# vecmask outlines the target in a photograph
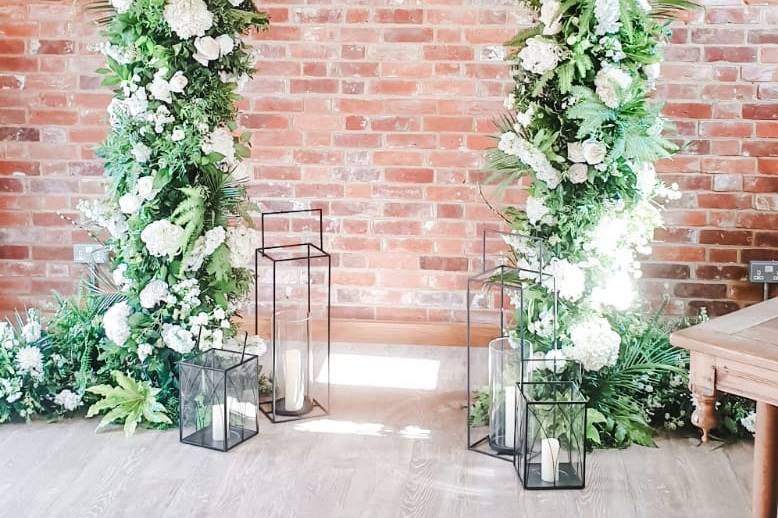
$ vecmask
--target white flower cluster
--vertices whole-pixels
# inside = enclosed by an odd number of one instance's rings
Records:
[[[132,4],[133,0],[109,0],[114,9],[120,14],[127,12],[130,8]]]
[[[196,38],[194,44],[196,52],[192,57],[202,65],[207,67],[210,61],[216,60],[231,53],[235,47],[235,41],[229,35],[223,34],[215,38],[208,36],[204,36]]]
[[[653,63],[642,66],[642,71],[646,74],[647,80],[647,85],[649,90],[654,90],[656,87],[656,83],[660,76],[661,72],[661,67],[660,63]]]
[[[21,336],[24,341],[29,344],[38,341],[42,335],[42,327],[40,321],[40,317],[36,309],[31,309],[27,311],[27,321],[21,326]]]
[[[753,411],[746,416],[740,419],[740,424],[748,431],[753,434],[756,432],[756,413]]]
[[[17,341],[13,328],[9,322],[5,321],[0,321],[0,347],[7,350],[10,350],[16,347],[18,342]]]
[[[181,354],[186,354],[192,351],[195,345],[194,338],[189,330],[177,325],[167,323],[163,325],[161,334],[163,341],[167,347]]]
[[[227,234],[223,227],[219,226],[211,229],[197,239],[192,248],[185,256],[182,265],[183,271],[196,271],[200,269],[205,259],[211,255],[225,240]]]
[[[558,45],[539,36],[535,36],[526,40],[526,46],[519,52],[518,57],[520,58],[522,68],[530,72],[541,75],[556,68],[563,54],[563,49]]]
[[[132,63],[138,60],[139,54],[137,50],[134,46],[121,47],[107,42],[102,42],[97,46],[97,50],[104,55],[114,60],[120,64],[127,64]]]
[[[586,276],[582,268],[577,265],[571,263],[566,259],[553,258],[548,264],[547,268],[544,269],[544,273],[549,273],[554,278],[544,278],[543,283],[546,288],[552,291],[555,287],[560,298],[574,302],[578,300],[583,296],[586,285]]]
[[[125,293],[130,290],[132,284],[131,280],[126,275],[128,269],[128,265],[124,263],[120,263],[112,272],[112,279],[114,284],[118,291]]]
[[[224,158],[221,160],[229,167],[234,166],[236,159],[233,135],[226,127],[216,127],[206,138],[201,147],[202,151],[207,154],[214,152],[221,154]]]
[[[554,314],[553,309],[546,308],[540,312],[538,319],[529,323],[527,327],[529,331],[538,336],[544,338],[549,338],[553,336],[555,330],[554,321]]]
[[[219,74],[220,81],[226,84],[229,83],[236,83],[236,91],[240,92],[243,89],[250,79],[250,78],[247,74],[243,74],[237,75],[233,73],[229,73],[225,71],[220,71]]]
[[[113,238],[118,239],[126,235],[129,229],[126,219],[117,211],[113,210],[109,203],[105,200],[94,200],[92,201],[80,200],[77,205],[78,210],[80,211],[84,220],[107,230]]]
[[[140,362],[143,363],[147,357],[151,355],[154,351],[154,347],[150,344],[145,342],[138,345],[136,353]]]
[[[248,266],[253,260],[258,241],[258,236],[256,230],[241,226],[239,227],[230,227],[227,231],[226,243],[230,251],[230,263],[233,268],[243,268]]]
[[[153,279],[143,287],[139,295],[140,303],[143,308],[147,309],[151,309],[161,302],[172,304],[176,302],[176,297],[170,293],[168,285],[165,281],[158,279]]]
[[[156,99],[163,102],[168,103],[172,102],[172,93],[183,93],[189,81],[182,71],[176,71],[169,79],[165,79],[168,73],[168,68],[164,67],[157,70],[154,75],[152,82],[147,85],[147,89],[152,98]]]
[[[22,378],[18,377],[0,379],[0,398],[4,397],[8,403],[13,403],[21,398],[23,394],[22,391]]]
[[[177,282],[172,286],[171,291],[177,296],[179,303],[173,314],[174,319],[179,319],[186,318],[193,308],[198,307],[201,303],[200,296],[201,292],[197,278],[191,278]]]
[[[529,195],[527,199],[525,211],[527,215],[528,220],[532,225],[536,225],[540,223],[550,225],[554,223],[555,219],[550,213],[550,209],[545,204],[542,198]]]
[[[626,55],[623,51],[621,42],[617,37],[611,36],[603,36],[599,41],[600,46],[604,52],[604,56],[615,62],[618,62],[624,59]]]
[[[570,328],[570,339],[573,345],[565,349],[564,353],[567,358],[581,363],[584,369],[591,371],[598,371],[604,367],[614,365],[618,357],[621,338],[611,327],[608,321],[601,316],[589,316],[573,324]]]
[[[16,354],[16,364],[21,374],[26,374],[38,380],[43,379],[43,355],[41,351],[38,347],[32,345],[28,345],[19,349]]]
[[[156,191],[153,189],[154,175],[139,178],[132,191],[126,193],[121,196],[118,201],[119,207],[122,213],[130,215],[138,212],[144,202],[152,200],[156,195]]]
[[[82,401],[80,396],[68,389],[64,389],[54,396],[54,403],[62,407],[67,411],[72,411],[79,407]]]
[[[595,0],[594,14],[597,22],[595,32],[598,35],[608,34],[617,32],[620,28],[621,24],[619,20],[621,15],[620,8],[620,0]]]
[[[228,316],[224,309],[220,307],[216,307],[211,315],[201,312],[194,316],[190,317],[189,323],[192,336],[199,337],[199,346],[200,350],[206,350],[212,348],[222,349],[224,345],[224,329],[229,329],[231,326]]]
[[[118,346],[123,346],[130,336],[130,331],[128,319],[131,313],[131,309],[129,305],[126,301],[122,301],[115,304],[104,313],[102,321],[106,336],[110,340]]]
[[[202,0],[168,0],[163,13],[164,18],[171,29],[180,39],[188,39],[194,36],[202,36],[213,26],[213,15],[208,9],[206,3]]]
[[[632,85],[632,78],[628,72],[620,68],[607,63],[598,72],[595,78],[596,93],[605,105],[611,108],[617,108],[622,100],[624,92]]]
[[[146,226],[141,233],[141,239],[146,246],[149,253],[156,257],[161,257],[165,256],[171,258],[178,254],[182,246],[185,233],[183,228],[165,219],[161,219],[153,222]]]
[[[539,19],[544,26],[542,34],[545,35],[557,35],[562,29],[561,19],[560,15],[561,9],[561,3],[557,0],[544,0],[541,5]]]
[[[534,171],[537,178],[545,183],[551,189],[555,189],[561,181],[561,174],[550,162],[543,152],[538,149],[528,141],[520,137],[515,132],[506,132],[501,135],[498,145],[498,149],[509,155],[515,156]]]
[[[535,113],[535,108],[534,104],[530,104],[526,111],[516,113],[516,119],[517,123],[520,128],[524,128],[528,127],[531,123],[534,117]],[[518,129],[515,124],[513,128]]]

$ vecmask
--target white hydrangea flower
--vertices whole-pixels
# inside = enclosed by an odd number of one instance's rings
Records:
[[[612,307],[618,311],[623,311],[627,309],[631,306],[634,299],[634,292],[630,275],[624,271],[618,271],[609,275],[603,286],[597,286],[592,290],[591,299],[593,305],[597,308],[608,306]]]
[[[141,233],[141,239],[151,255],[158,257],[166,256],[171,258],[178,254],[181,248],[185,233],[183,228],[170,222],[166,219],[162,219],[151,223],[145,227]]]
[[[110,2],[113,7],[117,12],[117,13],[122,14],[126,12],[130,9],[133,0],[110,0]]]
[[[159,279],[154,279],[145,285],[139,295],[140,303],[143,308],[150,309],[154,307],[160,302],[169,301],[171,296],[168,288],[168,284],[164,281]]]
[[[103,316],[103,326],[107,337],[118,346],[122,347],[130,336],[130,330],[128,320],[131,312],[131,308],[126,301],[122,301],[115,304],[108,309]]]
[[[544,0],[541,5],[540,14],[540,21],[544,26],[542,34],[545,35],[556,35],[562,30],[561,17],[559,16],[561,8],[561,3],[556,0]]]
[[[585,183],[588,179],[588,166],[583,163],[575,163],[568,169],[567,176],[570,182],[576,184]]]
[[[141,163],[145,163],[150,159],[151,155],[151,149],[143,143],[139,142],[134,145],[131,151],[131,153],[137,162]]]
[[[538,149],[528,141],[520,137],[515,133],[511,132],[507,132],[502,134],[498,145],[498,149],[507,154],[518,157],[521,161],[533,170],[537,178],[545,183],[551,189],[555,189],[561,181],[562,177],[561,173],[553,166],[543,152]]]
[[[166,346],[175,351],[181,354],[186,354],[192,351],[195,345],[194,339],[191,332],[178,325],[177,325],[167,323],[163,325],[161,336]]]
[[[562,50],[560,46],[541,37],[536,36],[526,40],[526,46],[519,52],[518,57],[520,58],[522,68],[530,72],[541,75],[550,70],[554,69],[558,64],[562,55]]]
[[[213,26],[213,15],[208,9],[206,3],[202,0],[168,0],[163,13],[164,18],[173,32],[181,39],[188,39],[194,36],[202,36]]]
[[[616,32],[620,29],[621,25],[619,21],[620,17],[620,0],[595,0],[594,14],[597,21],[595,32],[598,35],[608,34]]]
[[[618,358],[621,338],[611,327],[608,321],[601,316],[591,315],[577,322],[570,327],[570,339],[573,345],[565,349],[564,353],[567,358],[581,363],[586,370],[597,371],[604,367],[614,365]]]
[[[753,434],[755,433],[756,429],[756,413],[753,411],[746,416],[740,419],[740,424],[748,431]]]
[[[136,190],[138,195],[142,198],[147,201],[152,200],[156,196],[156,192],[153,187],[154,181],[154,176],[150,175],[139,178],[136,184]]]
[[[550,278],[544,279],[543,284],[549,289],[553,289],[554,284],[559,297],[574,302],[580,299],[584,294],[586,282],[586,277],[584,271],[577,265],[571,263],[566,259],[553,258],[549,263],[546,272],[552,275],[553,279]]]
[[[34,378],[40,379],[43,375],[43,356],[41,350],[35,346],[28,345],[18,350],[16,357],[16,364],[20,372],[28,374]]]
[[[588,140],[582,143],[582,154],[586,162],[591,165],[595,165],[601,163],[604,159],[607,153],[607,147],[602,143],[595,140]]]
[[[234,141],[232,133],[226,127],[216,127],[210,134],[202,145],[202,151],[207,154],[212,152],[216,152],[224,156],[223,161],[229,164],[233,164],[236,158],[235,155]]]
[[[54,396],[54,403],[62,407],[67,411],[73,411],[81,405],[81,397],[77,394],[68,389],[64,389]]]
[[[596,92],[605,105],[611,108],[615,108],[621,103],[623,92],[631,86],[632,82],[632,78],[628,72],[612,65],[604,65],[598,72],[595,78]]]
[[[137,355],[140,362],[143,363],[148,356],[152,354],[154,349],[152,345],[148,343],[143,343],[138,345],[137,350]]]
[[[121,212],[125,214],[133,214],[137,212],[140,208],[142,204],[142,199],[138,196],[134,194],[130,193],[126,193],[120,197],[118,202]]]
[[[243,268],[250,264],[254,258],[258,239],[256,230],[240,226],[242,227],[230,227],[227,231],[226,244],[230,251],[230,262],[232,267],[237,268]]]
[[[542,199],[531,196],[528,196],[526,204],[526,213],[529,221],[533,226],[541,222],[548,222],[547,218],[550,214],[550,210],[544,203]]]

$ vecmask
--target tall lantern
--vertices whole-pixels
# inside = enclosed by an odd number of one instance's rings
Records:
[[[321,209],[266,212],[261,215],[261,246],[256,250],[255,289],[255,331],[258,335],[265,328],[271,340],[271,354],[264,357],[269,362],[265,369],[269,376],[268,382],[261,388],[259,409],[274,423],[328,415],[330,402],[330,344],[331,256],[323,248],[323,218]],[[311,226],[311,214],[315,222],[317,241],[300,239]],[[270,244],[271,237],[277,244]]]

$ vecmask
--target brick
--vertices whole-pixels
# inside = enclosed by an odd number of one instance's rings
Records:
[[[679,283],[675,285],[674,294],[679,297],[686,298],[696,298],[717,299],[726,297],[727,291],[727,284],[693,283],[686,283]]]
[[[714,62],[721,61],[739,63],[751,63],[756,61],[757,49],[749,47],[705,47],[704,54],[704,61]]]

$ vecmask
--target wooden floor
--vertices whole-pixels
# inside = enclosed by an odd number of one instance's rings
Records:
[[[567,518],[571,517],[614,518],[736,518],[749,516],[752,446],[746,443],[722,447],[699,446],[694,439],[661,440],[659,450],[636,447],[623,451],[598,451],[589,456],[588,485],[584,491],[523,492],[510,464],[464,450],[464,350],[458,348],[360,346],[337,344],[333,361],[333,415],[327,419],[275,426],[261,420],[261,434],[226,454],[179,444],[177,432],[141,432],[128,439],[118,430],[94,434],[95,420],[74,419],[58,424],[0,425],[0,517],[139,517],[208,516],[282,518],[373,518],[390,517],[491,518],[514,517]]]

